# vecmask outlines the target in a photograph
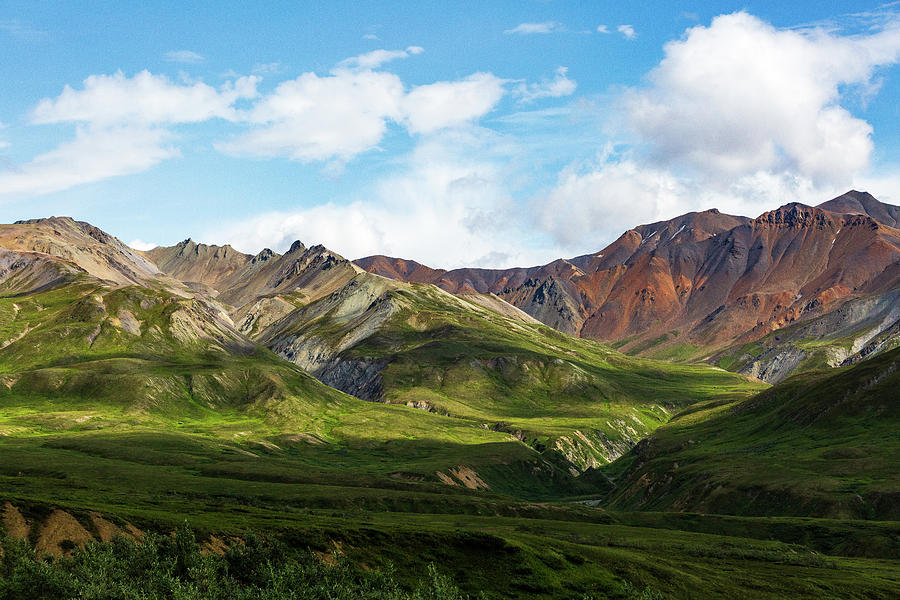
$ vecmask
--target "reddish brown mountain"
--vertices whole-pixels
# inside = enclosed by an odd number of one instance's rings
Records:
[[[433,281],[447,271],[443,269],[433,269],[415,261],[378,255],[360,259],[354,262],[363,269],[368,272],[392,279],[418,283],[425,283]]]
[[[895,227],[900,208],[878,202],[870,194],[852,191],[816,208],[792,203],[753,219],[732,216],[709,210],[631,229],[602,251],[537,267],[500,270],[460,269],[443,272],[418,265],[414,272],[423,280],[455,293],[471,290],[494,293],[543,322],[565,332],[618,343],[627,351],[677,355],[705,356],[714,349],[759,338],[790,323],[822,314],[851,299],[893,288],[900,280],[900,232]],[[406,278],[407,270],[388,257],[369,257],[358,264],[390,277]]]
[[[845,214],[864,214],[870,216],[877,221],[892,227],[897,228],[900,221],[900,207],[887,204],[878,201],[870,193],[851,190],[850,192],[819,205],[818,207],[833,212]]]

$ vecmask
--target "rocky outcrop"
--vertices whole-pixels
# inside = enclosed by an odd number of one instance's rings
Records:
[[[392,293],[399,285],[387,279],[362,272],[340,289],[311,304],[292,311],[262,333],[257,339],[285,359],[298,365],[326,384],[366,400],[379,400],[382,395],[381,371],[389,361],[353,356],[348,351],[378,331],[399,308],[400,302]]]
[[[320,245],[309,247],[296,240],[283,256],[266,248],[254,256],[241,253],[228,246],[201,245],[188,239],[174,246],[153,248],[144,255],[156,261],[162,271],[180,280],[205,285],[219,301],[241,310],[263,298],[291,294],[297,302],[308,303],[331,293],[350,281],[360,270],[349,261]]]
[[[850,365],[900,345],[900,286],[883,293],[869,295],[845,302],[835,309],[820,316],[811,318],[778,330],[751,344],[742,344],[725,350],[715,355],[712,360],[745,374],[751,375],[770,383],[777,383],[798,370],[816,367]]]

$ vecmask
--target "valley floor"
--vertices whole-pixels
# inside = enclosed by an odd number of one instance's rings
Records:
[[[125,531],[128,524],[144,531],[172,531],[186,519],[202,539],[221,544],[234,543],[252,531],[326,554],[336,550],[364,569],[382,569],[394,564],[401,581],[412,588],[432,562],[454,579],[466,593],[494,598],[627,598],[637,590],[656,591],[665,598],[893,598],[900,588],[900,524],[887,522],[781,518],[752,518],[694,514],[609,512],[560,498],[546,502],[524,501],[489,492],[348,472],[328,471],[313,466],[310,454],[246,451],[199,436],[145,430],[116,436],[98,431],[61,437],[0,438],[0,504],[15,506],[27,522],[29,539],[38,542],[54,509],[64,509],[99,539],[94,512]],[[352,464],[362,449],[345,452],[345,463]],[[128,452],[111,452],[112,444]]]

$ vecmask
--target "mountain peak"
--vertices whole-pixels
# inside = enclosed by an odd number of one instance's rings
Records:
[[[65,216],[52,216],[50,217],[36,218],[30,219],[18,220],[13,223],[16,225],[34,224],[57,223],[65,223],[74,224],[79,222],[71,217]]]
[[[880,202],[868,192],[862,192],[855,190],[851,190],[817,206],[821,209],[842,214],[859,214],[866,215],[879,222],[895,228],[900,224],[900,207]]]
[[[305,251],[306,249],[305,245],[299,240],[295,240],[288,251],[288,253],[292,253],[298,251]]]
[[[267,261],[275,256],[275,252],[268,248],[264,248],[264,249],[254,256],[251,262],[255,263],[259,261]]]

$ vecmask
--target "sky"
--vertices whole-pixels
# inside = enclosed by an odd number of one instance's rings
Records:
[[[900,205],[900,2],[831,1],[723,2],[492,1],[488,2],[152,2],[0,2],[0,222],[55,215],[88,221],[138,248],[173,244],[187,238],[255,253],[266,247],[284,252],[296,238],[308,245],[321,243],[349,259],[383,253],[446,268],[529,266],[600,250],[630,227],[710,208],[753,217],[791,201],[818,204],[850,189],[867,190],[882,201]]]

